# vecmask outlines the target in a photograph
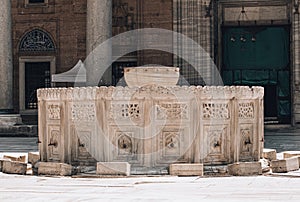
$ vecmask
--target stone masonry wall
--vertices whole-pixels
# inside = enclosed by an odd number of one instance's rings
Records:
[[[13,50],[14,72],[14,105],[16,109],[18,109],[19,83],[19,57],[26,56],[56,56],[56,73],[64,72],[72,68],[77,63],[79,59],[84,60],[86,56],[86,0],[61,0],[57,1],[53,0],[47,0],[48,4],[32,5],[26,4],[26,0],[12,0],[13,38]],[[55,53],[41,52],[31,52],[19,53],[18,46],[23,35],[36,28],[41,29],[50,34],[55,43],[56,49]]]

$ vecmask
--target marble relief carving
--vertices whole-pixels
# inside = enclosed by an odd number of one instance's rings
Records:
[[[164,156],[175,156],[175,157],[180,155],[180,132],[178,131],[166,131],[162,133],[162,139],[163,137],[161,148],[164,148]]]
[[[200,161],[207,165],[216,165],[233,163],[239,161],[258,160],[263,146],[256,141],[263,139],[263,126],[258,124],[263,123],[263,88],[257,87],[199,87],[192,86],[188,87],[173,86],[169,87],[163,87],[155,85],[147,85],[142,87],[100,87],[78,88],[55,88],[38,90],[39,108],[41,116],[39,120],[39,128],[53,128],[47,132],[39,134],[41,140],[48,140],[43,145],[44,149],[40,151],[42,156],[47,156],[49,161],[62,161],[66,163],[74,163],[89,161],[82,154],[80,158],[73,158],[80,149],[83,153],[84,148],[94,148],[85,150],[98,161],[124,161],[132,163],[132,166],[157,167],[166,166],[174,161],[185,162],[193,162]],[[73,130],[68,130],[73,124],[77,131],[90,130],[92,135],[81,133],[71,134]],[[58,120],[68,125],[52,127],[53,120]],[[71,140],[78,135],[79,141]],[[60,103],[64,103],[65,109]],[[66,151],[63,155],[61,151]]]
[[[205,161],[210,162],[218,161],[222,161],[227,158],[228,155],[226,151],[227,144],[226,140],[230,137],[228,137],[227,128],[226,126],[205,126],[204,132],[205,140],[204,146],[206,153],[205,157]]]
[[[239,103],[239,118],[244,119],[250,119],[254,118],[254,103],[252,102],[248,103]]]
[[[60,159],[60,143],[61,145],[60,138],[61,134],[60,130],[58,126],[53,126],[49,129],[48,144],[47,142],[48,150],[48,156],[49,160],[55,161],[59,161]]]
[[[110,116],[111,119],[126,119],[130,118],[131,119],[135,119],[137,120],[141,118],[141,112],[140,105],[136,103],[132,103],[128,104],[113,104],[111,105]]]
[[[85,122],[91,121],[95,121],[96,115],[95,108],[95,104],[91,103],[90,104],[86,103],[73,103],[71,107],[71,117],[73,121],[87,121]]]
[[[188,106],[187,104],[175,103],[163,103],[156,106],[156,115],[158,120],[162,120],[166,119],[173,120],[177,120],[188,119],[189,116],[188,111]]]
[[[48,112],[48,118],[51,120],[58,120],[60,119],[60,115],[61,111],[60,105],[52,104],[50,106],[49,104],[47,108]]]
[[[227,104],[206,103],[204,103],[203,106],[203,118],[206,119],[228,119],[230,118],[229,109],[229,105]]]
[[[251,128],[244,128],[240,130],[240,158],[242,159],[246,159],[250,157],[251,159],[251,156],[253,148],[253,132]]]
[[[133,153],[133,146],[132,139],[131,137],[133,136],[132,132],[117,132],[117,141],[118,155],[132,155]]]

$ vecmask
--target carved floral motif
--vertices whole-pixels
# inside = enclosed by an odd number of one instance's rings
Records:
[[[71,108],[71,117],[73,121],[83,121],[87,122],[91,121],[95,121],[96,118],[95,105],[94,103],[89,103],[91,104],[85,103],[73,103],[72,107]]]
[[[164,104],[157,105],[156,108],[157,119],[160,120],[168,119],[173,120],[189,119],[188,118],[188,106],[187,104],[175,103],[162,103]]]

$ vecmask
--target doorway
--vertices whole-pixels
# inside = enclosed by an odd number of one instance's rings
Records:
[[[37,96],[37,89],[42,88],[47,88],[51,87],[50,68],[50,62],[26,62],[25,65],[25,109],[37,109],[38,105]]]
[[[37,115],[37,99],[36,92],[38,88],[46,88],[51,87],[51,75],[55,74],[56,68],[56,61],[55,56],[23,56],[19,58],[19,107],[21,115]]]
[[[222,29],[222,49],[222,76],[225,85],[236,85],[259,86],[263,86],[265,89],[265,95],[264,106],[265,120],[270,120],[281,123],[285,123],[290,122],[291,113],[290,64],[290,26],[223,26]]]

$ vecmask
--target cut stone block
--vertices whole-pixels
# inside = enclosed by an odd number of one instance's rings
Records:
[[[283,157],[284,159],[293,157],[298,156],[300,156],[300,151],[287,151],[283,152]]]
[[[68,176],[72,175],[72,166],[68,164],[61,163],[49,162],[40,162],[37,164],[38,168],[38,175],[49,175],[64,176]]]
[[[275,160],[271,161],[271,166],[273,174],[274,173],[285,173],[291,171],[298,170],[299,168],[299,162],[298,157],[293,157],[289,158],[281,160]]]
[[[239,176],[244,176],[261,175],[262,173],[262,167],[260,162],[239,162],[237,163],[236,163],[228,165],[228,171],[230,175]]]
[[[28,163],[31,163],[29,164],[35,165],[40,159],[40,157],[39,152],[29,152],[28,155]]]
[[[21,162],[25,163],[26,161],[26,156],[25,155],[23,156],[15,156],[5,155],[4,154],[3,159],[11,160],[12,161]]]
[[[12,174],[26,175],[27,169],[27,164],[25,163],[14,161],[7,160],[3,160],[2,165],[2,171],[3,173]]]
[[[203,176],[203,164],[171,164],[169,168],[170,175],[181,176]]]
[[[130,174],[130,169],[131,167],[129,163],[125,162],[98,162],[97,165],[96,174],[99,175],[120,175],[129,176]]]
[[[277,153],[275,149],[263,149],[263,158],[268,159],[270,161],[275,160],[277,159],[276,155]]]

